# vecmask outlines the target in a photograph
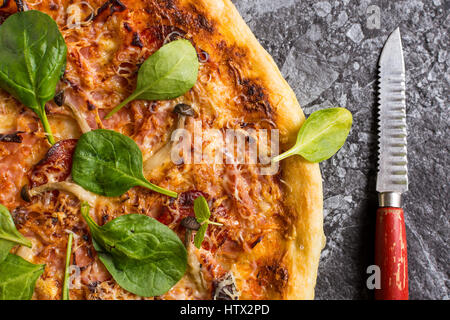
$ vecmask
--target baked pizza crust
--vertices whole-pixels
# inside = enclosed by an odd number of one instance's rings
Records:
[[[319,165],[308,162],[299,156],[294,156],[282,162],[283,178],[291,188],[286,188],[286,204],[293,215],[293,224],[289,236],[288,251],[284,258],[284,262],[288,270],[289,279],[283,295],[283,299],[313,299],[319,261],[321,251],[325,244],[325,238],[323,230],[323,201],[322,180]],[[215,29],[229,41],[234,40],[237,46],[246,49],[246,65],[240,67],[240,72],[249,78],[260,80],[262,87],[267,90],[268,98],[275,109],[275,115],[274,120],[280,131],[281,148],[285,150],[292,146],[295,142],[300,128],[305,119],[304,115],[293,91],[281,74],[273,59],[260,44],[235,7],[229,0],[181,0],[182,5],[194,5],[210,20],[215,21]]]

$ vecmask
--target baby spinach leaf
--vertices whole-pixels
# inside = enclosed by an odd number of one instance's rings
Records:
[[[199,229],[196,233],[194,237],[194,245],[198,248],[200,249],[206,233],[206,231],[208,227],[208,223],[205,223],[201,225]]]
[[[54,145],[54,141],[45,111],[45,104],[54,97],[56,86],[65,67],[66,61],[67,47],[55,21],[46,14],[38,11],[19,12],[10,16],[0,27],[0,87],[8,92],[38,115],[48,136],[49,142]]]
[[[0,263],[6,258],[9,252],[14,246],[19,244],[24,246],[31,247],[32,244],[30,240],[26,239],[21,233],[17,231],[13,220],[7,208],[0,204]]]
[[[73,237],[73,233],[69,233],[67,247],[66,252],[65,269],[63,286],[62,295],[62,300],[70,300],[69,288],[70,272],[70,260],[72,249]]]
[[[147,181],[143,174],[142,154],[136,143],[130,138],[115,131],[102,129],[98,129],[83,134],[80,138],[73,156],[72,175],[73,180],[85,189],[98,194],[110,197],[120,196],[134,186],[141,186],[172,197],[177,197],[177,193],[157,186]]]
[[[272,161],[276,162],[295,154],[300,155],[310,162],[320,162],[330,158],[342,147],[345,142],[351,128],[352,122],[352,115],[346,108],[330,108],[317,111],[311,114],[305,122],[299,131],[296,144],[289,150],[273,158]]]
[[[16,255],[8,254],[5,260],[0,265],[0,300],[30,300],[34,291],[35,285],[37,280],[44,271],[45,265],[36,265],[31,263]]]
[[[209,208],[208,204],[206,200],[203,196],[198,196],[194,201],[194,210],[196,218],[198,223],[202,224],[203,223],[209,219],[211,214]]]
[[[144,215],[131,214],[121,216],[100,227],[89,215],[89,206],[85,202],[82,206],[81,212],[90,229],[94,246],[100,259],[116,281],[122,288],[138,295],[148,297],[164,294],[178,282],[185,273],[187,265],[187,253],[183,244],[175,233],[170,229],[156,220]]]
[[[220,223],[210,221],[209,219],[211,215],[208,204],[206,200],[203,196],[198,196],[194,201],[194,212],[198,223],[202,224],[199,229],[196,233],[194,237],[194,243],[197,248],[200,248],[207,230],[208,225],[211,224],[219,226],[223,225]]]
[[[184,94],[194,86],[197,80],[199,65],[197,54],[195,49],[188,40],[181,39],[169,43],[163,46],[146,60],[139,69],[136,90],[125,100],[113,109],[105,118],[106,119],[110,117],[118,111],[124,106],[135,99],[154,100],[167,100],[179,97]]]

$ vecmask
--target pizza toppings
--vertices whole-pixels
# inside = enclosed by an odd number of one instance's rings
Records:
[[[66,180],[69,176],[72,165],[73,154],[78,140],[72,139],[62,140],[53,145],[42,160],[37,163],[32,170],[30,177],[30,187],[33,188],[52,182],[58,182]]]
[[[193,108],[189,105],[182,103],[179,104],[177,104],[172,111],[182,116],[193,117],[195,114],[195,112]]]
[[[157,218],[157,220],[166,225],[173,228],[179,224],[180,224],[183,219],[187,217],[195,217],[194,210],[194,200],[201,196],[207,197],[207,194],[201,191],[197,190],[192,190],[180,193],[177,199],[173,200],[171,199],[168,204],[163,207],[160,214]]]
[[[197,219],[191,216],[189,216],[182,219],[180,225],[185,228],[191,230],[198,231],[201,225],[197,221]]]
[[[17,245],[21,245],[30,248],[32,247],[32,242],[26,238],[17,230],[12,218],[7,208],[0,205],[0,289],[0,296],[2,300],[29,300],[33,294],[36,281],[44,271],[45,265],[35,265],[22,258],[18,255],[10,254],[11,249]]]
[[[72,112],[80,128],[82,133],[90,132],[91,128],[88,123],[85,116],[82,113],[79,106],[77,106],[77,102],[80,101],[74,97],[73,98],[73,94],[70,89],[69,89],[65,95],[64,103]],[[87,104],[88,106],[88,110],[91,105],[92,105],[89,101]]]
[[[207,229],[210,224],[218,226],[222,226],[222,224],[220,223],[210,221],[209,219],[211,215],[208,204],[206,200],[203,196],[200,196],[194,200],[194,208],[195,216],[197,221],[200,225],[200,227],[196,233],[194,239],[194,243],[197,248],[200,249],[206,233]]]
[[[27,185],[24,186],[21,191],[21,196],[24,201],[30,202],[32,198],[46,192],[56,190],[64,191],[74,195],[79,199],[84,201],[92,205],[96,204],[98,197],[94,194],[84,189],[78,185],[74,183],[63,181],[59,182],[52,182],[29,189]]]
[[[78,141],[74,156],[72,168],[72,177],[74,181],[87,190],[97,194],[112,197],[120,196],[130,189],[131,187],[138,186],[144,187],[171,197],[176,197],[177,193],[155,185],[147,181],[143,174],[142,153],[136,143],[130,138],[117,132],[110,130],[98,129],[83,134]]]
[[[27,247],[31,247],[32,245],[31,241],[26,238],[19,232],[17,230],[10,213],[7,208],[0,204],[0,265],[6,258],[9,252],[13,247],[19,244]]]
[[[111,221],[103,226],[99,226],[89,215],[89,205],[83,204],[81,210],[83,217],[89,226],[96,250],[100,259],[116,281],[123,288],[133,293],[146,297],[150,297],[164,294],[178,282],[185,273],[187,264],[187,254],[183,244],[178,237],[171,229],[151,218],[144,215],[132,214],[121,216]]]
[[[213,300],[239,300],[240,294],[237,288],[235,279],[233,273],[229,272],[222,279],[213,281]]]
[[[127,99],[117,106],[105,117],[106,119],[110,117],[124,106],[135,99],[156,100],[167,100],[176,98],[184,94],[194,86],[197,80],[199,65],[197,54],[195,49],[189,41],[185,40],[177,40],[165,45],[147,59],[139,69],[136,90]]]
[[[64,90],[61,90],[57,92],[54,97],[54,101],[58,106],[62,106],[64,103]]]
[[[78,185],[65,181],[70,175],[72,164],[73,155],[77,142],[75,139],[69,139],[60,141],[51,147],[44,158],[39,163],[35,165],[31,172],[30,178],[30,185],[25,185],[21,190],[21,196],[24,201],[30,202],[32,198],[48,191],[58,190],[68,192],[75,195],[80,199],[87,201],[92,204],[95,204],[97,196],[85,190]]]
[[[73,233],[69,233],[66,252],[65,270],[64,273],[62,300],[70,300],[69,282],[70,272],[70,262],[72,254]]]
[[[56,86],[65,68],[66,62],[67,47],[55,21],[42,12],[32,10],[10,16],[2,25],[0,29],[0,72],[0,87],[7,91],[38,115],[46,132],[50,145],[55,143],[47,117],[44,105],[54,97]],[[44,55],[40,50],[29,50],[31,45],[35,48],[46,48]],[[18,6],[23,3],[19,1]],[[47,35],[42,38],[42,34]],[[31,66],[29,61],[33,61]]]

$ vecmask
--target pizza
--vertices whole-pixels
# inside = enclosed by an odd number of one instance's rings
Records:
[[[86,1],[48,0],[12,1],[4,0],[0,10],[0,26],[19,10],[36,10],[44,13],[55,21],[67,47],[66,64],[53,98],[44,105],[55,143],[51,145],[39,117],[6,90],[0,90],[0,203],[10,211],[17,231],[33,243],[31,247],[16,245],[10,252],[29,262],[46,266],[34,285],[33,299],[60,299],[63,291],[68,234],[74,235],[70,258],[70,299],[313,299],[320,253],[324,243],[322,207],[322,184],[319,166],[298,156],[283,160],[272,174],[261,174],[261,163],[170,161],[173,131],[181,128],[192,135],[199,127],[203,133],[200,149],[205,155],[216,149],[218,138],[228,130],[242,134],[246,141],[264,144],[254,132],[277,130],[280,150],[286,150],[295,143],[298,131],[305,119],[294,93],[282,76],[270,55],[264,50],[229,0],[92,0]],[[90,229],[80,212],[84,196],[90,204],[90,217],[101,227],[127,214],[146,216],[170,229],[183,242],[187,237],[189,217],[195,217],[194,204],[199,197],[205,199],[210,211],[209,224],[200,246],[187,245],[187,270],[166,293],[144,297],[122,287],[99,257]],[[143,175],[153,185],[176,192],[174,198],[138,185],[117,196],[98,195],[78,187],[79,193],[63,186],[74,184],[72,165],[82,135],[101,130],[113,131],[134,141],[142,154]],[[136,89],[139,71],[145,62],[164,46],[180,40],[191,43],[199,60],[196,83],[181,96],[171,99],[135,99],[110,117],[105,116]],[[41,187],[40,192],[25,196],[24,187],[32,190]],[[233,149],[227,156],[234,158],[240,152]],[[46,188],[50,183],[59,187]]]

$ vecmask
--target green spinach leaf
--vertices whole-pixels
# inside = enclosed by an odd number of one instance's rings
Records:
[[[195,49],[188,40],[181,39],[169,43],[163,46],[146,60],[139,69],[136,89],[130,96],[111,111],[105,118],[106,119],[110,117],[124,106],[135,99],[154,100],[167,100],[179,97],[184,94],[194,86],[197,80],[199,65],[197,54]]]
[[[138,295],[148,297],[164,294],[178,282],[185,273],[187,266],[187,253],[183,244],[175,233],[166,226],[151,218],[144,215],[131,214],[121,216],[100,227],[89,215],[89,206],[85,202],[80,210],[90,229],[94,246],[100,259],[116,281],[122,288]]]
[[[65,269],[63,286],[62,295],[62,300],[70,300],[69,284],[70,276],[70,261],[72,249],[73,237],[73,233],[69,233],[67,246],[66,253]]]
[[[209,224],[217,225],[218,227],[223,225],[220,223],[210,221],[209,219],[211,215],[208,204],[206,200],[203,196],[198,196],[194,201],[194,212],[198,223],[202,224],[199,229],[196,233],[194,237],[194,243],[197,248],[200,248],[207,230]]]
[[[0,27],[0,87],[8,92],[25,105],[34,111],[39,117],[47,134],[50,144],[55,143],[45,111],[45,104],[54,97],[56,86],[65,67],[66,61],[67,47],[55,21],[46,14],[38,11],[31,10],[14,14],[7,19]]]
[[[19,244],[24,246],[31,247],[31,241],[25,238],[21,233],[17,231],[13,220],[7,208],[0,204],[0,263],[6,258],[9,252],[14,246]]]
[[[194,237],[194,245],[198,248],[200,249],[206,233],[208,227],[208,223],[205,223],[201,225],[198,231],[196,231],[196,233]]]
[[[74,181],[85,189],[98,194],[111,197],[119,196],[134,186],[141,186],[172,197],[177,197],[177,193],[157,186],[147,181],[143,175],[142,153],[136,143],[130,138],[115,131],[102,129],[98,129],[83,134],[80,138],[73,156],[72,175]]]
[[[0,300],[27,300],[31,299],[35,286],[37,280],[44,271],[45,265],[36,265],[31,263],[16,255],[8,254],[5,260],[0,265]]]
[[[330,108],[317,111],[311,114],[305,122],[299,131],[296,144],[290,149],[284,153],[273,158],[272,161],[276,162],[295,154],[300,155],[310,162],[317,163],[328,159],[336,153],[344,144],[351,128],[352,122],[352,115],[346,108]]]

